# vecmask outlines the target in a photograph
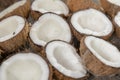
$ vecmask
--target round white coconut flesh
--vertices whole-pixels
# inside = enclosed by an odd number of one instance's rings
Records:
[[[32,8],[33,11],[37,11],[41,13],[52,12],[58,14],[64,14],[66,17],[68,15],[69,11],[68,7],[66,5],[63,1],[59,0],[35,0],[32,4],[31,8]]]
[[[99,11],[94,9],[87,9],[85,10],[84,10],[74,13],[71,18],[71,22],[73,26],[75,29],[76,30],[80,33],[88,35],[101,36],[105,36],[111,33],[113,29],[111,21],[106,17],[106,15]]]
[[[120,12],[118,12],[114,19],[114,21],[120,28]]]
[[[40,17],[38,21],[34,23],[30,31],[30,37],[34,43],[38,45],[45,46],[46,43],[52,40],[58,39],[61,40],[69,42],[71,41],[71,33],[70,28],[66,21],[64,19],[57,15],[51,13],[47,13],[49,14],[46,14]]]
[[[87,73],[82,63],[80,56],[77,54],[75,49],[69,44],[65,42],[59,41],[55,41],[48,43],[45,50],[46,51],[46,55],[49,61],[57,70],[63,74],[72,78],[80,78],[86,76],[86,72]]]
[[[23,0],[19,1],[15,3],[6,9],[1,12],[0,14],[0,18],[4,17],[4,16],[18,8],[26,3],[26,0]]]
[[[19,33],[20,33],[20,32],[25,26],[25,21],[22,17],[18,16],[12,16],[10,17],[9,17],[5,19],[0,22],[0,42],[2,42],[14,37],[15,36]]]
[[[120,53],[118,49],[113,45],[106,41],[102,39],[91,36],[89,36],[85,38],[85,44],[90,51],[91,51],[93,55],[97,57],[100,61],[109,66],[119,68],[120,66]]]
[[[31,53],[19,53],[9,58],[1,64],[0,69],[0,80],[48,80],[49,76],[49,69],[47,63],[42,59],[43,58],[35,54]]]
[[[109,2],[115,5],[120,6],[120,0],[106,0]]]

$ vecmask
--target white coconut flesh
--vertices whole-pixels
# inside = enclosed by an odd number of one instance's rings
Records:
[[[0,13],[0,18],[2,18],[6,15],[18,8],[26,3],[26,0],[23,0],[19,1],[15,3],[6,9],[1,12]]]
[[[85,38],[85,44],[90,51],[91,51],[93,55],[97,57],[100,61],[109,66],[119,68],[120,66],[120,53],[118,49],[113,45],[106,41],[105,40],[90,36],[89,36]]]
[[[20,34],[20,31],[24,28],[25,24],[25,21],[22,17],[18,16],[13,16],[9,17],[5,19],[0,22],[0,42],[2,42],[12,38],[18,34],[19,32]]]
[[[41,13],[52,12],[58,14],[65,14],[63,15],[67,16],[69,12],[69,10],[65,3],[60,0],[35,0],[32,5],[32,7],[31,5],[32,10],[37,11]]]
[[[120,0],[106,0],[109,2],[115,5],[120,6]]]
[[[86,75],[86,71],[81,61],[81,60],[80,56],[76,53],[76,51],[70,44],[60,41],[55,41],[48,43],[48,45],[46,47],[45,52],[46,50],[46,55],[49,61],[58,71],[67,76],[74,78],[80,78],[85,76]]]
[[[94,9],[88,9],[84,10],[74,13],[72,17],[71,18],[71,22],[73,26],[75,29],[76,30],[80,33],[88,35],[101,36],[105,36],[111,33],[113,28],[112,29],[112,24],[108,18],[107,19],[106,15],[99,11]]]
[[[33,53],[19,53],[11,57],[2,63],[0,67],[0,80],[48,80],[49,78],[49,69],[47,64],[43,59],[43,58]]]
[[[118,12],[114,19],[114,21],[118,26],[119,28],[120,26],[120,12]]]
[[[49,43],[49,41],[57,39],[65,41],[70,42],[71,38],[71,33],[70,28],[66,21],[64,19],[57,15],[51,13],[47,13],[49,14],[46,14],[39,18],[39,20],[35,23],[33,25],[30,31],[30,37],[34,43],[38,45],[45,46],[48,41]]]

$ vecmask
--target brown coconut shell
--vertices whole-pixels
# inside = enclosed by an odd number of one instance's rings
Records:
[[[32,17],[35,21],[39,19],[39,17],[47,13],[52,13],[60,16],[66,19],[66,18],[70,16],[71,14],[66,15],[66,16],[63,14],[59,14],[52,12],[40,13],[42,12],[36,11],[35,11],[31,9],[31,13],[30,11]],[[66,0],[60,0],[63,1],[65,3]]]
[[[31,51],[36,53],[40,53],[42,57],[43,55],[45,58],[44,47],[36,44],[31,40],[30,36],[29,35],[29,46]]]
[[[38,20],[39,18],[42,14],[43,13],[39,13],[41,12],[31,10],[31,15],[34,20]]]
[[[83,36],[88,36],[88,34],[84,34],[77,31],[73,26],[70,21],[70,19],[68,20],[69,22],[69,24],[72,32],[75,37],[80,41],[81,40]],[[111,37],[114,31],[114,27],[113,29],[110,34],[109,34],[105,36],[97,36],[97,37],[107,40]],[[94,36],[93,34],[92,36]],[[97,27],[96,26],[96,28],[97,28]],[[90,35],[89,34],[89,36],[90,36]]]
[[[17,0],[0,0],[0,7],[6,8],[11,5],[15,2],[19,1]]]
[[[64,75],[57,70],[53,67],[53,75],[55,78],[55,80],[88,80],[89,75],[88,73],[85,77],[77,79],[72,78]]]
[[[11,12],[7,14],[1,18],[0,19],[1,20],[10,16],[17,15],[22,17],[27,18],[29,13],[30,8],[30,4],[31,4],[30,0],[27,0],[25,4],[20,6]],[[6,1],[7,0],[5,0],[5,1]],[[17,2],[16,1],[16,3],[17,3]],[[11,4],[11,6],[12,6],[12,5]],[[9,8],[9,7],[8,6],[8,8]]]
[[[38,54],[38,53],[34,53],[42,57],[46,62],[49,68],[49,72],[50,74],[49,74],[49,79],[48,80],[53,80],[53,77],[52,76],[53,76],[52,66],[49,63],[45,57],[45,56],[43,56],[41,54]],[[13,56],[18,53],[11,54],[11,55],[9,55],[7,57],[5,57],[2,62],[0,61],[0,64],[2,64],[5,61],[6,61],[7,59],[10,58],[11,56]],[[24,53],[26,54],[32,52],[30,50],[25,50],[21,52],[20,53],[23,53],[24,54]],[[19,53],[19,52],[18,52]]]
[[[107,14],[113,18],[114,18],[114,17],[119,10],[120,12],[120,6],[118,6],[114,4],[109,2],[110,1],[104,0],[100,0],[101,4],[101,5]]]
[[[0,49],[1,49],[6,52],[8,52],[8,53],[16,50],[21,46],[25,44],[28,39],[29,27],[29,25],[27,21],[26,22],[24,28],[23,27],[22,31],[12,38],[2,42],[0,42]],[[14,35],[14,34],[13,33],[13,35]]]
[[[77,79],[69,77],[65,75],[60,72],[55,68],[54,69],[54,65],[53,67],[49,62],[49,61],[46,56],[46,50],[45,52],[46,46],[51,42],[56,41],[60,41],[62,40],[54,40],[49,42],[48,42],[44,48],[42,52],[44,52],[41,54],[44,54],[46,58],[46,59],[51,66],[52,66],[53,76],[53,80],[88,80],[88,79],[90,75],[87,73],[85,77],[79,78]],[[63,41],[61,42],[64,42],[68,44],[73,45],[67,42]],[[77,48],[76,51],[77,53]]]
[[[116,23],[114,19],[113,18],[113,23],[115,30],[115,34],[119,39],[120,37],[120,26]]]
[[[65,1],[71,11],[72,12],[76,12],[77,11],[86,9],[91,8],[95,8],[95,9],[103,11],[100,5],[95,3],[95,2],[92,1],[94,0],[67,0]]]
[[[80,53],[82,60],[83,58],[83,63],[84,63],[86,67],[89,72],[96,76],[104,76],[113,75],[119,72],[119,70],[120,69],[116,68],[106,65],[102,62],[95,56],[94,56],[90,50],[89,50],[85,44],[84,39],[85,41],[85,37],[84,36],[81,40]]]

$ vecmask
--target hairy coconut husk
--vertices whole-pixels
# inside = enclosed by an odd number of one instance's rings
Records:
[[[100,0],[101,4],[101,5],[107,14],[113,18],[115,16],[118,11],[120,11],[120,6],[118,6],[109,2],[110,1],[104,0]]]
[[[36,53],[40,53],[41,56],[45,57],[44,48],[44,47],[36,44],[32,41],[30,37],[29,38],[29,43],[30,49],[31,51]]]
[[[12,38],[2,42],[0,42],[0,47],[3,51],[7,52],[11,52],[16,50],[21,46],[25,44],[28,39],[29,27],[29,25],[27,21],[26,22],[24,28],[23,27],[22,31]]]
[[[42,13],[35,11],[31,10],[31,15],[34,20],[38,20],[39,18],[42,14]]]
[[[13,4],[13,3],[19,1],[17,0],[0,0],[0,7],[6,8]]]
[[[55,78],[55,80],[88,80],[89,75],[88,73],[85,77],[77,79],[72,78],[64,75],[57,70],[53,67],[53,75]]]
[[[76,12],[77,11],[86,9],[91,8],[95,8],[95,9],[103,11],[100,5],[97,4],[91,0],[67,0],[65,1],[68,6],[72,12]]]
[[[30,8],[30,4],[31,4],[30,0],[26,0],[25,4],[20,6],[11,12],[7,14],[0,18],[0,20],[1,20],[10,16],[16,15],[21,16],[26,18],[27,17],[28,17],[29,12]],[[16,1],[16,3],[17,3],[17,2]],[[12,6],[12,5],[11,4],[11,6]],[[9,7],[8,6],[8,8],[9,8]]]
[[[82,38],[83,37],[88,35],[86,34],[84,34],[77,31],[73,26],[70,21],[70,20],[69,18],[69,22],[71,30],[74,36],[80,41]],[[114,31],[114,27],[113,29],[110,34],[109,34],[105,36],[101,36],[98,38],[101,38],[107,40],[110,38]],[[97,37],[98,37],[98,36],[97,35]]]
[[[88,80],[89,76],[90,77],[89,73],[86,73],[86,76],[79,78],[73,78],[65,75],[59,71],[53,66],[52,65],[52,63],[51,65],[48,59],[47,60],[46,52],[46,48],[49,43],[55,41],[60,41],[62,40],[55,40],[48,42],[44,48],[42,52],[42,54],[44,54],[46,58],[46,59],[48,62],[52,67],[53,75],[53,80]],[[64,41],[61,42],[64,42],[68,44],[73,45]],[[77,53],[77,48],[76,51]]]
[[[84,41],[86,37],[83,37],[81,40],[80,49],[80,53],[82,60],[83,58],[83,63],[84,63],[86,67],[89,72],[96,76],[104,76],[113,75],[119,72],[119,69],[118,68],[114,68],[106,65],[100,61],[97,57],[93,55],[91,51],[87,48]]]

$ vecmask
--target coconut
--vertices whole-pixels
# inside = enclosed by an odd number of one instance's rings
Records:
[[[41,15],[45,13],[51,12],[56,14],[61,15],[68,16],[69,12],[69,10],[67,6],[63,1],[59,0],[36,0],[32,3],[31,10],[32,10],[31,13],[34,19],[37,20],[40,16]]]
[[[80,53],[81,57],[83,60],[83,62],[88,70],[90,72],[96,76],[104,76],[113,75],[117,73],[118,73],[120,66],[120,52],[115,46],[108,42],[102,39],[91,36],[86,36],[88,37],[84,37],[81,41]]]
[[[24,44],[27,40],[29,29],[28,30],[29,26],[29,25],[25,19],[19,16],[12,16],[10,17],[9,17],[5,19],[0,22],[0,47],[3,51],[7,52],[11,52],[14,51]]]
[[[0,67],[0,80],[53,80],[49,78],[52,77],[49,75],[53,73],[51,72],[47,63],[42,57],[33,53],[17,53],[17,54],[9,58],[3,62],[2,63]]]
[[[115,16],[113,20],[113,22],[115,26],[115,32],[118,38],[119,37],[120,39],[120,12],[118,12]]]
[[[0,20],[10,16],[17,15],[24,17],[27,17],[30,9],[30,0],[22,0],[20,1],[19,1],[15,3],[6,9],[1,12],[0,15]]]
[[[101,4],[103,8],[106,12],[106,13],[112,17],[113,18],[117,13],[120,9],[120,0],[100,0],[101,2]]]
[[[86,77],[86,74],[87,72],[85,68],[82,63],[82,61],[80,57],[76,51],[74,47],[73,47],[68,43],[61,41],[52,41],[50,42],[46,45],[45,50],[46,56],[48,60],[54,68],[53,71],[54,75],[55,74],[57,78],[57,80],[68,80],[83,79],[81,78]]]
[[[93,0],[67,0],[65,1],[69,8],[72,12],[76,12],[77,11],[86,9],[91,8],[97,9],[103,11],[100,5],[93,2]]]
[[[34,42],[34,45],[31,45],[32,49],[35,51],[39,50],[40,51],[41,51],[40,46],[43,47],[50,41],[55,40],[62,40],[68,42],[70,42],[72,37],[70,28],[67,22],[61,17],[57,15],[50,13],[46,13],[48,14],[45,14],[39,18],[39,20],[32,25],[29,36],[30,36],[30,43],[33,44]]]
[[[113,32],[113,27],[111,22],[105,14],[95,9],[92,8],[88,9],[87,9],[79,11],[73,14],[70,20],[71,26],[72,31],[79,41],[83,35],[91,35],[99,37],[106,39],[108,39],[111,35]]]

